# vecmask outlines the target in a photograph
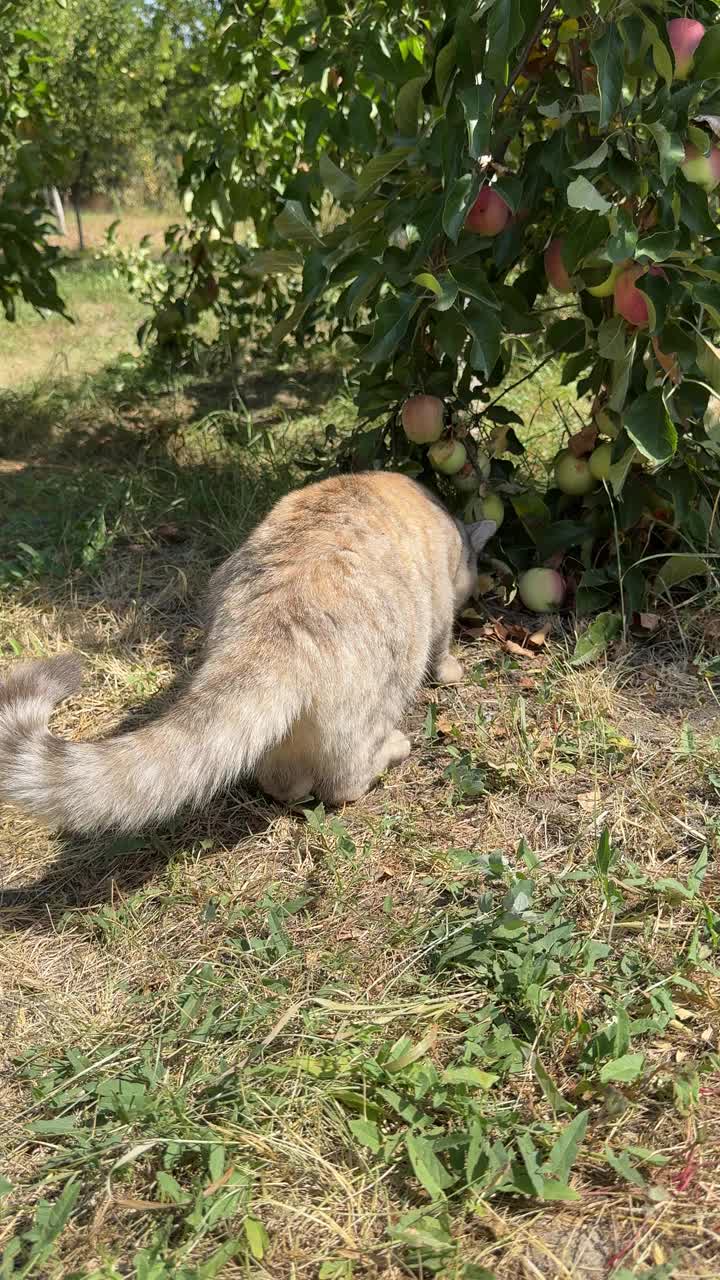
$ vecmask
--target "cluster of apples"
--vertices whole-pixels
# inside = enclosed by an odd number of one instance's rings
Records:
[[[478,494],[482,485],[488,480],[491,468],[490,456],[478,449],[473,463],[469,459],[467,450],[462,441],[445,432],[445,406],[441,399],[432,395],[419,394],[409,398],[403,406],[401,414],[402,425],[407,438],[414,443],[428,446],[428,458],[434,470],[448,477],[460,493]],[[482,517],[493,521],[499,529],[505,514],[504,505],[498,494],[485,488],[481,500]]]

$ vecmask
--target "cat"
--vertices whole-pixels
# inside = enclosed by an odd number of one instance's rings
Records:
[[[454,614],[469,599],[477,578],[477,556],[496,528],[491,520],[465,526],[417,483],[397,473],[370,472],[328,478],[287,494],[212,576],[209,594],[209,623],[203,659],[177,702],[154,722],[133,732],[98,742],[69,742],[53,736],[46,727],[53,706],[79,688],[80,664],[72,654],[12,665],[0,687],[0,798],[14,803],[55,828],[82,833],[111,828],[126,831],[169,818],[186,803],[197,804],[239,775],[254,775],[265,794],[288,806],[311,794],[332,806],[358,800],[380,775],[409,756],[410,742],[397,725],[428,672],[438,684],[458,682],[463,670],[449,651]]]

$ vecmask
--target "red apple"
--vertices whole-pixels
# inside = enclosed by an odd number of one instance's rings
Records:
[[[465,229],[471,232],[485,236],[494,237],[504,230],[511,216],[511,211],[508,205],[492,187],[486,186],[480,192],[466,217],[465,224]]]
[[[407,437],[413,442],[422,444],[435,442],[440,438],[443,428],[444,405],[442,400],[434,396],[421,394],[409,398],[403,406],[401,417],[403,428]]]
[[[658,267],[647,268],[637,263],[627,268],[617,279],[614,291],[614,307],[616,314],[620,315],[630,324],[639,328],[647,327],[649,320],[647,301],[646,297],[636,286],[636,281],[647,273],[663,276],[664,272]]]
[[[560,293],[567,293],[572,292],[572,287],[570,277],[564,265],[562,258],[563,239],[555,237],[547,246],[544,256],[544,262],[547,279],[554,289]]]
[[[702,23],[692,19],[684,18],[677,18],[667,22],[667,34],[673,51],[675,63],[675,79],[686,79],[694,58],[694,54],[705,33],[705,28]]]
[[[720,183],[720,149],[714,146],[710,148],[709,154],[705,155],[696,147],[688,143],[685,148],[685,156],[681,166],[682,172],[688,181],[702,187],[709,193]]]

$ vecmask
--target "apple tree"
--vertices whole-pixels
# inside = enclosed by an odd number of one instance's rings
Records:
[[[717,514],[720,474],[720,354],[713,342],[720,320],[720,241],[717,190],[720,178],[720,25],[715,4],[700,0],[691,13],[663,3],[514,0],[447,0],[442,10],[375,2],[354,10],[329,0],[311,7],[289,0],[281,6],[227,4],[215,57],[224,78],[214,126],[201,131],[186,161],[185,188],[199,282],[205,254],[222,264],[214,279],[218,310],[229,328],[262,312],[274,319],[273,342],[348,339],[354,344],[359,428],[330,460],[336,466],[391,466],[430,478],[462,509],[496,518],[492,586],[507,589],[520,577],[520,594],[530,608],[573,603],[580,614],[603,609],[621,599],[625,619],[642,613],[650,596],[709,575],[720,547]],[[549,364],[576,396],[576,428],[559,425],[553,459],[531,458],[514,389]],[[235,223],[250,218],[257,248],[237,246]],[[193,320],[190,274],[177,331]]]
[[[0,15],[0,304],[7,320],[14,321],[18,297],[39,309],[64,313],[64,305],[58,292],[54,272],[59,252],[48,243],[48,236],[53,229],[45,201],[44,188],[55,181],[62,170],[63,158],[53,134],[54,103],[47,83],[47,71],[52,58],[47,32],[39,27],[19,27],[17,13],[8,9]]]

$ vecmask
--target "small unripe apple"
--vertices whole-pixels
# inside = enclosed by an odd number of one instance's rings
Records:
[[[483,518],[494,521],[496,528],[496,532],[500,528],[504,520],[505,508],[503,502],[496,493],[490,492],[483,499],[481,505],[482,514]]]
[[[550,612],[562,604],[565,596],[565,583],[563,577],[555,570],[537,567],[526,571],[520,578],[518,584],[518,591],[523,604],[533,612],[542,613]]]
[[[438,440],[428,451],[428,457],[434,469],[448,476],[454,476],[464,467],[467,461],[467,453],[463,444],[459,441],[451,439]]]
[[[562,250],[564,242],[562,238],[557,237],[550,241],[545,251],[544,262],[547,279],[553,288],[560,293],[567,293],[572,292],[571,280],[562,259]]]
[[[704,155],[698,148],[691,144],[687,144],[685,148],[685,156],[680,168],[688,182],[700,186],[708,193],[714,190],[720,181],[720,149],[715,146],[711,147],[708,154]]]
[[[480,479],[472,464],[468,461],[458,472],[451,477],[453,485],[462,493],[477,493],[479,487]]]
[[[705,33],[705,28],[702,23],[692,19],[684,18],[676,18],[667,22],[667,33],[673,52],[675,64],[675,78],[682,80],[686,79],[694,58],[695,52]]]
[[[554,467],[555,482],[560,490],[568,496],[582,496],[588,494],[595,486],[596,481],[591,472],[587,460],[575,457],[569,450],[563,450],[556,457]]]
[[[610,296],[613,294],[616,282],[618,277],[626,267],[627,262],[613,263],[605,280],[596,285],[588,287],[587,291],[593,296],[601,298]]]
[[[480,192],[465,218],[465,230],[489,237],[494,237],[504,230],[508,223],[511,215],[511,211],[508,205],[496,191],[490,186],[485,186]]]
[[[615,312],[623,317],[627,322],[635,327],[647,327],[649,320],[648,306],[646,297],[636,286],[636,281],[647,273],[653,275],[665,275],[659,267],[652,267],[648,268],[636,263],[622,272],[616,280],[614,292],[614,306]]]
[[[612,446],[607,443],[602,443],[595,448],[588,461],[588,467],[593,478],[598,481],[606,481],[609,477],[610,468],[612,459]]]
[[[421,444],[432,443],[440,439],[443,429],[444,405],[442,400],[434,396],[421,394],[411,397],[402,405],[401,420],[406,436],[415,443]]]

